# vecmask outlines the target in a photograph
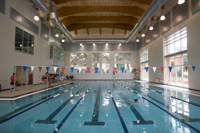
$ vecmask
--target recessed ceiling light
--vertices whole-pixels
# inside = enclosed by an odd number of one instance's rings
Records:
[[[106,43],[106,46],[108,46],[108,43]]]
[[[80,43],[80,46],[82,46],[82,43]]]
[[[57,34],[55,34],[55,37],[59,37],[59,35]]]
[[[153,26],[151,26],[150,25],[149,30],[153,30]]]
[[[93,46],[95,46],[95,43],[93,43]]]
[[[33,47],[35,45],[32,44],[31,46]]]
[[[119,43],[119,46],[121,46],[121,43]]]
[[[39,17],[38,16],[34,16],[34,20],[37,21],[39,21]]]
[[[145,34],[142,34],[142,37],[145,37]]]
[[[20,47],[22,47],[22,44],[20,44]]]
[[[178,0],[178,4],[180,5],[186,2],[184,1],[186,0]]]
[[[161,22],[162,21],[166,19],[164,15],[163,14],[160,18]]]
[[[136,42],[139,42],[139,39],[136,39]]]
[[[62,38],[62,42],[65,42],[64,38],[63,40]]]

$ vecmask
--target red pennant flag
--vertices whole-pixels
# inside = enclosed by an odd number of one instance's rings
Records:
[[[87,67],[87,72],[90,73],[90,67]]]
[[[42,67],[37,67],[39,68],[39,72],[41,72]]]
[[[125,72],[126,74],[126,71]]]
[[[61,67],[63,74],[65,70],[65,67]]]
[[[117,74],[117,71],[116,72]]]
[[[98,72],[99,74],[99,71]]]
[[[160,67],[160,68],[163,73],[164,68],[165,67]]]
[[[188,67],[188,66],[185,66],[186,71],[187,73]]]
[[[116,72],[116,68],[114,66],[113,68],[114,74]]]
[[[108,74],[108,71],[107,72]]]
[[[140,72],[140,67],[137,67],[138,73]]]

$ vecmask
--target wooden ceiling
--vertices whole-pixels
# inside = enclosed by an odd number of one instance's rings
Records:
[[[152,0],[52,0],[56,3],[57,7],[57,16],[60,21],[64,24],[71,33],[76,35],[79,34],[100,34],[104,33],[111,34],[129,34],[130,32],[148,7]],[[47,18],[49,21],[49,14]]]

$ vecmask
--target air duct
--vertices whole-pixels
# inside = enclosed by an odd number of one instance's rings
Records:
[[[57,9],[56,5],[52,0],[51,2],[50,17],[53,24],[62,32],[65,37],[67,37],[70,42],[75,43],[74,39],[73,38],[70,33],[64,25],[64,24],[59,21],[57,17]]]
[[[51,0],[32,0],[32,1],[40,10],[44,12],[48,12],[50,9],[51,5],[50,1],[51,3]]]
[[[135,27],[134,27],[126,41],[127,42],[131,41],[133,37],[135,37],[139,31],[140,31],[142,27],[144,27],[151,17],[153,17],[154,14],[155,16],[155,14],[160,8],[167,0],[154,0],[150,5],[149,7],[142,16]]]

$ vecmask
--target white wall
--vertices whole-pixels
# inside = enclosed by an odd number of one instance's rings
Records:
[[[174,27],[172,26],[171,30],[162,35],[158,38],[147,45],[149,52],[149,66],[152,67],[157,66],[156,67],[164,66],[164,63],[165,59],[163,53],[163,38],[172,32],[181,27],[185,25],[186,25],[187,29],[188,43],[188,65],[190,66],[188,71],[189,73],[189,88],[196,89],[200,90],[200,84],[199,80],[200,76],[200,66],[199,68],[200,62],[200,46],[199,41],[200,43],[200,36],[199,38],[200,32],[200,12],[195,13],[197,14],[192,15],[191,10],[191,6],[189,6],[189,18]],[[165,10],[161,12],[166,12],[162,14],[164,14],[170,10],[177,4],[177,1],[173,0],[170,0],[166,2],[165,6]],[[152,68],[149,71],[149,81],[154,82],[155,82],[155,78],[157,78],[158,73],[162,73],[161,72],[160,68],[157,68],[156,73],[153,72]],[[138,66],[140,66],[139,63],[140,65],[139,59],[140,61],[140,51],[144,48],[141,48],[138,52]],[[195,72],[194,73],[190,65],[196,65],[197,67]],[[189,5],[191,5],[191,0],[189,0]],[[151,22],[154,23],[156,22]]]
[[[2,87],[2,89],[9,88],[11,74],[14,72],[14,66],[44,66],[49,66],[50,52],[50,42],[40,37],[40,33],[41,21],[35,22],[37,21],[34,21],[33,17],[38,14],[31,6],[29,2],[29,0],[6,0],[6,10],[5,14],[0,14],[0,45],[0,83]],[[18,27],[23,30],[34,36],[34,55],[30,55],[22,52],[15,51],[15,28]],[[37,35],[10,19],[10,7],[12,7],[38,26],[39,28],[39,34]],[[36,84],[38,81],[38,75],[42,75],[46,72],[46,68],[44,67],[43,67],[41,73],[39,73],[38,68],[35,68],[33,75],[34,75],[33,83]],[[50,72],[53,72],[53,69],[50,69]],[[52,38],[48,39],[52,41]]]
[[[135,68],[137,67],[137,51],[103,51],[83,51],[81,52],[87,53],[87,66],[91,68],[92,66],[92,53],[100,53],[100,67],[102,63],[101,57],[102,53],[109,53],[109,67],[110,67],[109,71],[110,72],[105,74],[101,68],[101,72],[97,74],[93,73],[84,73],[86,72],[80,73],[75,73],[75,72],[72,74],[70,71],[69,66],[70,68],[70,53],[81,53],[80,51],[65,51],[64,56],[65,60],[64,61],[64,65],[69,68],[68,69],[66,69],[65,75],[74,75],[75,78],[78,79],[90,79],[94,80],[99,79],[104,80],[109,79],[113,79],[113,73],[109,73],[112,71],[112,67],[114,67],[114,54],[117,53],[131,53],[132,59],[131,66]],[[115,74],[115,79],[132,79],[134,78],[134,74],[133,73],[129,73],[129,70],[124,70],[127,72],[122,73],[121,70],[116,70],[118,71],[116,75]],[[93,68],[92,70],[94,71]]]

